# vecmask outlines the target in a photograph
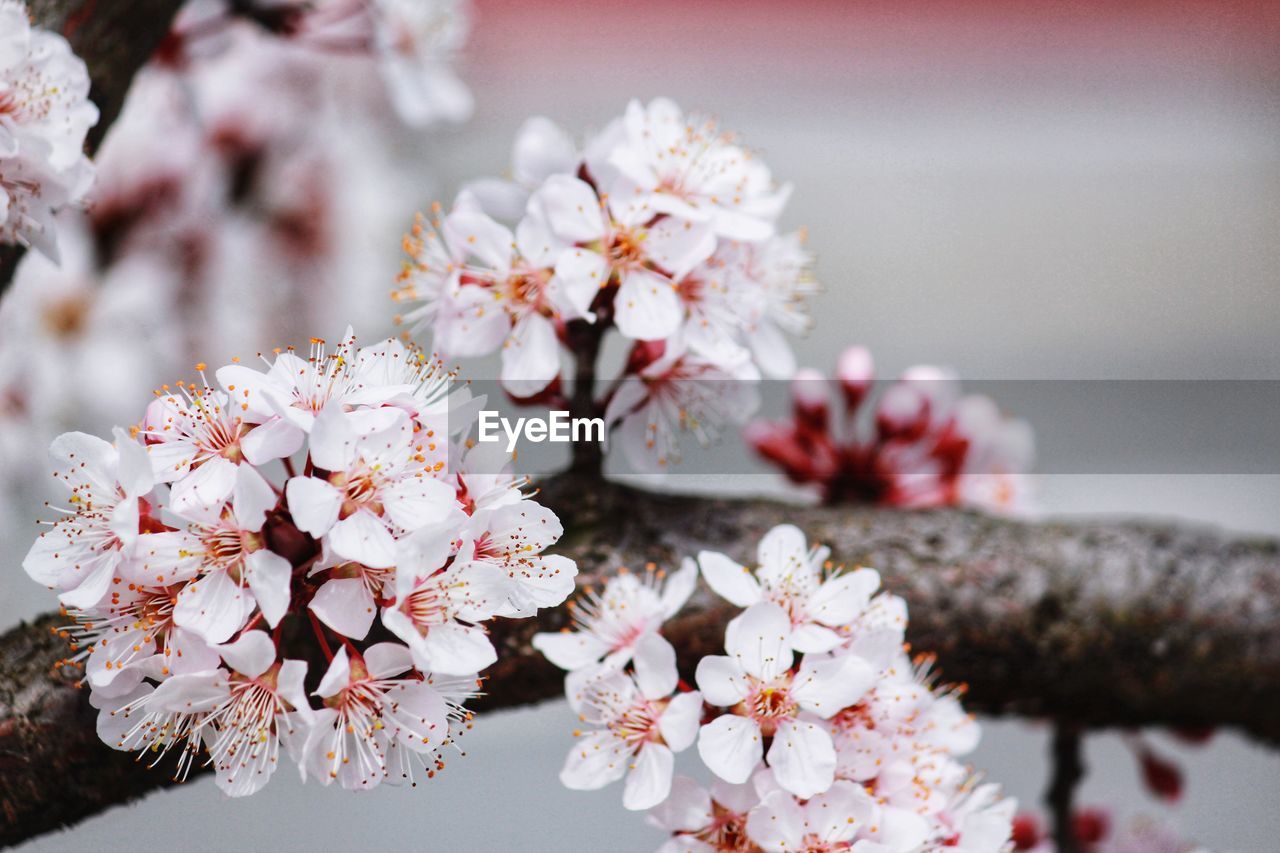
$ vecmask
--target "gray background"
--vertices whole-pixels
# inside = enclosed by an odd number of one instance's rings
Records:
[[[892,20],[821,6],[821,12],[746,6],[570,8],[483,6],[465,68],[480,105],[474,122],[401,153],[443,177],[444,199],[467,177],[502,171],[514,131],[528,114],[544,113],[573,128],[600,126],[635,96],[673,95],[684,105],[713,111],[763,153],[778,176],[796,183],[786,225],[807,225],[825,291],[812,305],[820,324],[798,347],[803,363],[828,369],[843,344],[869,344],[887,374],[926,360],[981,378],[1280,378],[1280,243],[1275,234],[1280,203],[1280,114],[1273,60],[1246,31],[1117,13],[1090,24],[998,18],[946,22],[919,6]],[[482,718],[444,774],[416,791],[385,789],[363,796],[299,784],[288,767],[257,797],[229,802],[208,782],[157,795],[31,845],[31,849],[224,849],[643,850],[656,846],[658,835],[620,807],[620,789],[584,794],[562,790],[556,778],[575,721],[563,702]],[[1141,791],[1135,765],[1116,735],[1092,736],[1083,800],[1167,817],[1213,849],[1274,850],[1280,833],[1280,756],[1223,733],[1202,750],[1168,746],[1184,763],[1189,781],[1182,806],[1164,811]],[[1280,535],[1280,476],[1077,476],[1053,475],[1041,481],[1044,506],[1053,513],[1168,516]],[[1030,804],[1044,784],[1045,733],[1030,723],[989,723],[974,763]],[[51,608],[52,596],[15,570],[0,592],[0,625]],[[678,484],[717,491],[773,488],[772,480],[695,478]],[[20,536],[4,546],[13,566],[27,544]],[[395,251],[396,235],[362,235]]]

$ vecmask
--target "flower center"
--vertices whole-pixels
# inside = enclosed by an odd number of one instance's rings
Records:
[[[795,716],[799,706],[790,695],[791,677],[787,674],[766,683],[757,682],[747,697],[740,706],[742,712],[756,721],[765,736],[772,736],[780,723]]]
[[[630,707],[607,725],[608,729],[619,739],[625,742],[635,750],[647,742],[657,742],[661,740],[657,722],[660,711],[647,701],[643,701]]]

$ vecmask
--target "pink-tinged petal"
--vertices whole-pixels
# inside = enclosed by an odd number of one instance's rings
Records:
[[[234,642],[217,647],[223,660],[235,671],[250,678],[255,678],[268,670],[276,660],[276,648],[269,635],[261,630],[246,631]]]
[[[828,652],[838,647],[844,642],[844,638],[833,630],[814,623],[804,623],[793,630],[791,637],[791,645],[794,650],[806,654],[814,654]]]
[[[406,477],[387,489],[383,490],[382,497],[387,514],[397,526],[407,531],[415,531],[430,525],[437,524],[450,516],[457,504],[456,492],[453,486],[445,481],[427,477]]]
[[[927,840],[930,832],[929,822],[923,817],[908,809],[886,806],[881,808],[879,818],[875,826],[867,828],[867,832],[871,840],[882,845],[884,850],[890,851],[919,849]],[[962,839],[959,849],[970,851],[986,850],[991,851],[1002,851],[1009,836],[1008,822],[1004,823],[1003,832],[999,833],[999,838],[990,847],[970,846],[968,837]]]
[[[703,703],[701,695],[697,690],[679,694],[672,698],[663,712],[658,724],[663,739],[674,752],[680,752],[692,745],[696,738],[702,717]]]
[[[791,694],[801,707],[824,718],[829,718],[842,709],[857,703],[876,682],[877,672],[865,661],[851,654],[842,654],[832,658],[824,659],[807,657],[803,660],[793,683]]]
[[[60,467],[79,468],[83,465],[82,471],[92,477],[99,477],[106,472],[114,472],[118,464],[118,452],[110,443],[98,437],[80,432],[67,432],[56,437],[50,447],[50,457]],[[100,483],[105,490],[113,484],[102,479]]]
[[[830,734],[817,723],[802,719],[783,721],[777,729],[767,757],[768,762],[778,784],[787,791],[803,799],[809,798],[828,789],[833,782],[836,763],[836,754]]]
[[[469,675],[477,673],[491,665],[497,660],[496,652],[485,631],[477,627],[465,626],[455,623],[431,626],[419,647],[425,656],[423,660],[414,659],[420,670],[448,675]]]
[[[551,175],[530,198],[529,206],[540,206],[552,231],[560,238],[572,243],[586,243],[601,239],[605,234],[605,223],[598,196],[591,186],[577,178],[567,175]]]
[[[749,681],[745,673],[736,660],[727,656],[706,656],[698,662],[695,679],[705,701],[713,705],[724,707],[730,707],[745,699],[749,691]]]
[[[302,446],[307,434],[300,428],[286,419],[278,417],[271,417],[260,425],[253,428],[242,437],[240,445],[245,457],[251,464],[261,466],[274,460],[289,457],[298,451]]]
[[[237,524],[241,529],[256,532],[260,531],[267,515],[277,504],[277,495],[262,475],[252,465],[241,465],[237,467],[232,497],[232,507]]]
[[[456,527],[452,520],[458,517],[451,512],[448,521],[422,528],[397,541],[396,597],[405,596],[416,587],[419,579],[428,577],[441,567],[452,553]]]
[[[211,710],[227,699],[229,692],[228,680],[226,671],[217,670],[210,672],[176,675],[163,682],[149,698],[146,708],[169,712],[196,713]]]
[[[181,514],[203,508],[218,506],[231,496],[235,486],[237,466],[229,460],[219,457],[207,461],[174,483],[170,495],[170,505],[174,512]]]
[[[510,329],[510,320],[496,292],[489,288],[473,285],[464,285],[441,300],[435,328],[435,348],[440,355],[451,358],[484,356],[502,345]]]
[[[814,620],[826,625],[835,627],[850,624],[865,610],[880,584],[879,574],[874,570],[865,568],[842,574],[825,581],[810,599],[808,611]]]
[[[556,666],[564,670],[572,671],[597,662],[610,650],[608,644],[594,635],[586,632],[546,632],[535,634],[531,644]]]
[[[361,509],[350,516],[337,522],[327,534],[327,541],[336,555],[372,568],[388,568],[394,565],[396,554],[395,541],[382,520],[367,510]]]
[[[839,843],[851,841],[860,832],[878,824],[879,809],[875,801],[862,786],[838,779],[827,791],[812,798],[805,808],[808,830],[829,843]],[[925,841],[923,836],[918,843],[898,848],[904,850],[913,849]]]
[[[296,711],[304,717],[310,716],[311,709],[305,693],[304,686],[308,665],[305,661],[289,659],[282,662],[277,678],[277,693],[282,698]]]
[[[287,482],[285,491],[290,513],[294,522],[300,530],[314,537],[319,538],[328,532],[336,522],[343,502],[343,496],[336,488],[326,481],[313,477],[294,477]]]
[[[682,559],[681,568],[668,577],[663,588],[661,596],[662,613],[664,618],[669,618],[675,615],[684,605],[692,594],[696,586],[698,575],[698,564],[690,558],[686,557]]]
[[[698,562],[702,575],[712,590],[735,606],[742,607],[749,607],[760,600],[761,592],[759,584],[750,570],[718,552],[703,551],[698,554]]]
[[[670,792],[674,765],[674,756],[671,749],[664,745],[655,743],[647,743],[639,751],[626,778],[623,797],[623,806],[629,810],[645,810],[653,807],[664,801]]]
[[[675,690],[678,680],[675,651],[669,642],[657,634],[647,634],[636,643],[633,655],[633,662],[636,681],[644,697],[652,700],[666,697]]]
[[[216,668],[221,660],[217,649],[197,634],[176,626],[170,633],[167,646],[160,655],[147,661],[143,666],[147,677],[159,680],[171,674],[179,674],[205,671]]]
[[[421,753],[430,752],[439,748],[447,737],[449,728],[448,706],[442,695],[425,681],[403,680],[388,690],[389,711],[384,712],[384,718],[390,729],[390,735],[406,748],[412,751]]]
[[[367,635],[377,614],[376,602],[361,578],[330,578],[320,587],[310,602],[309,607],[323,623],[341,635],[362,641]]]
[[[615,322],[619,330],[627,337],[639,340],[659,340],[670,337],[677,331],[683,318],[683,308],[674,284],[670,280],[647,269],[633,269],[625,272],[615,299]]]
[[[246,560],[246,580],[260,609],[269,626],[275,628],[287,612],[291,596],[291,578],[293,567],[289,561],[271,551],[261,549],[249,555]]]
[[[253,601],[248,591],[231,579],[225,571],[218,571],[202,577],[184,587],[178,595],[174,609],[174,623],[192,631],[211,643],[223,643],[243,626],[253,608]]]
[[[713,254],[716,247],[716,236],[708,225],[675,218],[668,216],[648,229],[645,250],[650,259],[670,275],[672,279],[678,281]]]
[[[501,381],[503,389],[517,397],[529,397],[545,389],[560,373],[560,347],[555,328],[551,320],[539,313],[529,312],[517,322],[506,342],[501,355]]]
[[[793,656],[790,646],[791,623],[788,614],[779,605],[765,601],[753,605],[730,622],[726,630],[725,648],[729,653],[747,673],[763,680],[769,681],[792,666]]]
[[[791,853],[804,849],[804,838],[806,831],[803,809],[790,794],[784,791],[774,791],[763,799],[760,805],[749,813],[747,823],[747,833],[750,839],[768,853]]]
[[[684,775],[675,777],[672,781],[669,797],[651,811],[649,817],[657,826],[670,832],[696,832],[710,825],[713,819],[711,797],[708,791],[692,779]]]
[[[335,654],[314,694],[321,697],[327,698],[335,695],[348,686],[350,679],[350,662],[345,645]]]
[[[778,379],[786,379],[795,375],[798,367],[794,353],[788,341],[776,324],[767,320],[759,323],[747,338],[746,343],[750,350],[755,361],[769,378]]]
[[[412,668],[412,660],[410,650],[400,643],[390,642],[384,642],[372,646],[364,652],[364,656],[367,668],[371,676],[375,678],[389,678],[400,674]]]
[[[630,755],[625,743],[606,732],[592,732],[578,738],[568,755],[559,777],[562,783],[571,790],[595,790],[621,778],[626,772],[630,763]]]
[[[706,766],[715,774],[726,781],[734,783],[744,783],[760,763],[763,752],[762,736],[759,726],[752,720],[732,714],[726,714],[700,728],[697,744],[699,754]]]

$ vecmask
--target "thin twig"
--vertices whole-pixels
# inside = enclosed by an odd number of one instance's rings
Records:
[[[1051,780],[1045,795],[1045,801],[1050,813],[1053,837],[1058,853],[1080,853],[1081,847],[1074,831],[1075,793],[1085,774],[1082,752],[1082,737],[1079,729],[1071,724],[1060,721],[1054,725],[1051,744]]]

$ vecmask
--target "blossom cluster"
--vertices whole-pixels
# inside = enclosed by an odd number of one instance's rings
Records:
[[[501,350],[501,382],[512,397],[548,401],[559,398],[566,353],[594,362],[604,334],[615,328],[628,348],[623,371],[602,404],[608,425],[622,424],[631,463],[643,469],[661,468],[678,459],[679,433],[690,432],[705,441],[727,420],[743,421],[754,408],[754,384],[762,375],[789,376],[796,366],[783,332],[802,332],[808,324],[802,301],[814,288],[807,271],[810,260],[799,233],[780,234],[776,224],[790,190],[775,183],[767,166],[710,120],[687,116],[669,99],[629,103],[625,113],[581,145],[544,117],[527,121],[515,142],[511,180],[485,179],[466,186],[448,211],[439,208],[430,223],[421,217],[404,243],[408,258],[393,298],[407,306],[400,320],[432,335],[432,349],[450,358],[484,356]]]
[[[562,602],[573,591],[576,568],[568,558],[543,553],[563,532],[555,515],[523,494],[521,481],[467,448],[465,439],[479,402],[423,353],[393,340],[360,349],[350,332],[333,351],[318,340],[308,358],[282,350],[261,370],[234,362],[216,371],[216,382],[183,383],[160,389],[137,427],[115,430],[113,443],[82,433],[63,434],[51,447],[67,502],[64,515],[39,536],[22,565],[31,578],[59,591],[76,657],[67,663],[83,667],[102,739],[116,749],[179,755],[179,774],[201,760],[213,765],[219,786],[230,795],[250,795],[270,779],[283,746],[306,777],[356,790],[412,778],[420,765],[431,775],[444,763],[440,752],[466,727],[465,699],[476,694],[477,674],[497,658],[483,624],[495,616],[522,617]]]
[[[448,68],[451,51],[435,52],[430,39],[465,31],[465,6],[451,2],[341,3],[350,13],[336,14],[337,4],[194,0],[183,7],[153,59],[135,76],[123,108],[94,159],[96,178],[83,208],[66,208],[55,217],[60,264],[28,252],[0,306],[0,533],[9,532],[18,509],[36,499],[44,452],[54,437],[69,428],[99,433],[137,418],[131,403],[199,359],[216,362],[284,340],[305,341],[316,328],[383,327],[387,320],[386,303],[377,299],[397,270],[396,255],[379,249],[419,202],[419,186],[432,181],[432,163],[418,156],[424,131],[397,119],[368,34],[374,12],[387,27],[385,40],[456,82]],[[450,91],[444,86],[421,88],[419,110],[461,117],[435,94]],[[392,22],[434,9],[419,31]],[[4,105],[11,96],[0,94],[0,135],[12,120]],[[341,21],[353,37],[334,34]],[[58,91],[80,91],[63,81]]]
[[[623,572],[575,607],[573,629],[538,635],[533,642],[552,662],[569,671],[565,691],[583,723],[560,777],[572,789],[597,789],[625,776],[624,806],[649,810],[650,822],[672,834],[662,851],[819,850],[898,851],[941,848],[991,852],[1009,849],[1015,804],[957,760],[978,745],[978,724],[961,709],[958,690],[935,685],[928,657],[910,660],[905,652],[906,602],[879,589],[879,573],[867,568],[832,570],[825,547],[810,548],[802,531],[787,524],[771,530],[761,541],[754,571],[717,552],[703,552],[666,580],[651,570],[643,580]],[[680,678],[673,645],[662,634],[662,624],[693,592],[699,572],[713,592],[743,610],[726,626],[724,655],[708,655],[697,662],[692,686]],[[709,788],[674,772],[674,754],[694,747],[714,779]]]
[[[58,209],[81,202],[94,179],[92,166],[83,152],[87,131],[98,121],[98,109],[88,100],[89,79],[86,67],[62,36],[31,25],[25,3],[18,0],[0,0],[0,243],[30,245],[55,261],[59,255],[53,216]]]
[[[853,346],[840,355],[836,375],[842,406],[839,415],[832,414],[828,380],[815,370],[799,370],[792,382],[792,418],[784,421],[756,420],[744,428],[744,438],[761,457],[780,468],[793,483],[816,487],[827,503],[860,502],[915,508],[954,505],[974,506],[998,513],[1021,515],[1033,510],[1029,473],[1034,452],[1033,435],[1028,423],[1004,416],[994,401],[980,394],[961,395],[958,379],[951,372],[927,365],[910,368],[872,401],[873,365],[868,350]]]

